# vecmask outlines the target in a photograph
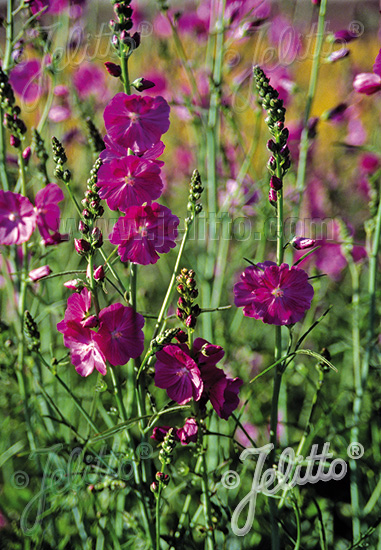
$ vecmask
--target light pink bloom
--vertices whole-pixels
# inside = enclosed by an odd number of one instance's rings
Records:
[[[0,190],[0,244],[5,245],[19,245],[29,240],[36,226],[36,214],[32,204],[27,198],[19,194],[8,191],[4,191]]]
[[[100,374],[105,375],[107,371],[105,357],[103,353],[95,340],[97,334],[89,329],[84,327],[77,323],[71,323],[69,328],[65,335],[65,346],[69,348],[71,353],[71,360],[77,371],[81,376],[87,376],[91,374],[95,368]]]
[[[150,148],[158,142],[163,134],[169,129],[169,113],[170,109],[168,103],[160,96],[154,97],[133,95],[129,95],[122,93],[118,93],[112,99],[107,106],[104,112],[104,119],[107,132],[112,140],[127,148],[131,149],[135,152],[143,152]]]
[[[368,95],[371,95],[381,90],[381,78],[379,75],[371,73],[359,73],[355,78],[353,84],[355,91]]]
[[[92,95],[97,97],[100,101],[105,96],[107,89],[104,70],[92,63],[82,63],[73,74],[73,82],[80,99],[85,99]]]
[[[126,364],[130,359],[139,357],[143,351],[144,347],[144,334],[142,330],[144,323],[144,317],[131,308],[118,303],[104,308],[99,314],[100,327],[98,332],[94,338],[107,359],[113,366]]]

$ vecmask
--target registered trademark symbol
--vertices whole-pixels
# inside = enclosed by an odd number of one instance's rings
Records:
[[[349,457],[350,458],[356,460],[360,458],[364,455],[365,450],[362,444],[358,442],[353,442],[348,446],[347,451],[347,453]]]

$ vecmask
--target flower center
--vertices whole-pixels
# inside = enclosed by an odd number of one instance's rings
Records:
[[[134,178],[131,176],[126,176],[125,179],[125,183],[130,186],[133,186],[134,184]]]
[[[9,214],[9,219],[10,221],[14,221],[18,219],[19,219],[19,217],[18,213],[15,213],[13,212]]]
[[[275,298],[279,298],[283,297],[284,293],[284,291],[283,290],[279,288],[275,288],[272,292],[272,293]]]
[[[139,118],[139,114],[137,113],[131,113],[130,112],[129,117],[132,123],[134,123],[138,122]]]
[[[147,237],[148,233],[147,227],[145,223],[144,225],[139,226],[139,228],[138,230],[141,237],[143,238]]]
[[[112,334],[112,338],[116,339],[121,337],[122,336],[122,332],[117,330],[113,330],[115,331],[112,331],[111,336]]]
[[[181,369],[176,372],[176,374],[178,377],[182,377],[188,373],[188,369],[186,367],[182,367]]]

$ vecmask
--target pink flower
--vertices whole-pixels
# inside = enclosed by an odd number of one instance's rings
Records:
[[[232,379],[227,377],[223,370],[211,365],[209,365],[201,369],[201,374],[204,385],[204,391],[203,398],[209,398],[214,409],[220,418],[227,420],[235,409],[238,407],[239,403],[238,393],[243,381],[239,378]]]
[[[92,63],[82,63],[79,67],[73,74],[73,82],[80,99],[85,99],[92,95],[96,96],[98,99],[102,99],[107,91],[104,70]]]
[[[371,95],[381,90],[381,48],[373,65],[373,73],[361,73],[356,76],[353,83],[353,86],[356,92],[367,94],[365,95]]]
[[[195,418],[187,418],[184,425],[182,428],[178,429],[176,433],[182,445],[186,445],[193,442],[197,442],[198,427]]]
[[[355,78],[353,84],[355,91],[368,95],[371,95],[381,90],[381,78],[379,75],[371,73],[359,73]]]
[[[52,14],[57,14],[62,12],[66,8],[68,4],[68,0],[33,0],[29,3],[32,14],[35,14],[42,10],[47,5],[47,9],[43,12],[44,14],[48,12]]]
[[[29,240],[36,226],[36,214],[32,204],[27,198],[19,194],[8,191],[4,191],[0,190],[0,244],[5,245],[19,245]]]
[[[99,196],[106,201],[111,210],[119,210],[124,212],[131,206],[140,205],[145,202],[149,203],[160,196],[163,186],[160,176],[160,168],[156,162],[143,159],[137,156],[132,155],[117,159],[102,164],[98,172],[98,178]]]
[[[118,93],[112,99],[107,106],[104,112],[104,117],[106,129],[111,139],[127,148],[131,149],[135,152],[143,152],[150,148],[158,142],[163,134],[169,129],[169,113],[170,109],[168,103],[160,96],[154,97],[133,95],[129,95],[122,93]]]
[[[43,95],[42,76],[42,69],[40,60],[36,59],[32,59],[20,63],[15,66],[10,73],[10,82],[15,92],[27,103],[32,103],[38,100]]]
[[[92,322],[94,317],[88,315],[91,307],[91,294],[85,287],[80,294],[74,294],[69,297],[67,303],[67,308],[65,312],[64,320],[57,324],[57,330],[63,334],[64,338],[64,345],[70,349],[71,355],[71,360],[77,371],[81,376],[87,376],[93,372],[94,368],[104,376],[106,373],[106,359],[95,338],[97,334],[90,330],[89,326],[95,326],[93,322],[88,323],[89,318]]]
[[[104,141],[106,149],[101,152],[100,157],[104,162],[109,162],[113,160],[128,156],[128,149],[121,145],[115,142],[106,134]],[[165,146],[163,142],[160,141],[151,148],[147,150],[143,153],[138,155],[137,156],[146,160],[151,160],[156,162],[159,167],[164,165],[164,161],[157,160],[160,155],[164,152]]]
[[[67,239],[67,235],[63,235],[58,232],[60,221],[60,209],[57,203],[64,200],[64,194],[57,184],[50,183],[36,194],[35,200],[37,216],[37,225],[42,238],[45,245],[56,244]]]
[[[286,263],[279,266],[272,262],[265,262],[256,265],[247,267],[241,277],[241,281],[234,286],[235,300],[235,305],[239,307],[243,306],[245,316],[261,319],[264,323],[276,325],[286,325],[293,324],[301,320],[306,310],[310,308],[314,292],[313,288],[309,282],[307,273],[296,267],[289,267]]]
[[[71,360],[77,371],[81,376],[87,376],[91,374],[95,368],[100,374],[105,375],[107,371],[105,357],[97,342],[95,340],[97,334],[89,329],[84,327],[77,323],[71,323],[65,335],[64,345],[69,348],[71,353]]]
[[[159,258],[158,253],[166,253],[176,246],[175,240],[177,236],[177,227],[179,223],[179,219],[171,213],[169,208],[162,206],[157,203],[151,205],[141,206],[134,206],[127,209],[124,217],[119,218],[113,229],[109,237],[111,243],[119,245],[118,252],[123,262],[130,260],[131,261],[142,265],[155,264]]]
[[[156,353],[157,361],[155,367],[155,385],[160,388],[166,389],[169,398],[181,404],[189,402],[192,398],[196,401],[200,400],[203,389],[203,383],[200,375],[200,371],[195,361],[190,357],[187,345],[174,345],[170,344],[165,346],[164,348]]]
[[[171,426],[158,426],[153,429],[153,434],[149,437],[151,438],[158,442],[163,442],[166,435],[171,428]]]
[[[67,301],[67,308],[64,316],[64,320],[57,324],[57,330],[64,334],[64,342],[65,340],[65,333],[69,331],[70,327],[70,323],[75,323],[85,327],[85,322],[91,307],[91,294],[87,288],[83,288],[80,294],[72,294]]]
[[[29,272],[29,278],[34,282],[38,281],[39,280],[44,277],[48,276],[52,271],[49,265],[44,265]]]
[[[126,364],[130,359],[139,357],[143,351],[144,347],[144,335],[142,329],[144,325],[144,317],[131,308],[118,303],[104,308],[99,314],[100,327],[98,332],[94,337],[110,364],[115,366]]]

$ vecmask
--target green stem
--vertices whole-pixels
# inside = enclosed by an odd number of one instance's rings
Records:
[[[13,35],[14,31],[13,14],[13,0],[7,0],[7,8],[6,31],[6,47],[3,64],[2,68],[4,72],[8,72],[11,62],[11,56],[13,48]]]
[[[208,478],[208,474],[206,460],[206,449],[202,449],[202,488],[204,496],[204,509],[205,519],[207,531],[207,544],[208,550],[213,550],[216,548],[215,541],[214,531],[211,520],[211,506],[209,493]]]
[[[185,246],[189,233],[189,229],[192,222],[191,222],[186,225],[185,230],[182,241],[180,246],[175,264],[173,270],[170,282],[161,308],[159,314],[155,327],[154,332],[152,339],[156,338],[160,330],[163,321],[166,315],[167,310],[173,289],[176,279],[176,275],[178,271],[179,266]]]
[[[112,266],[101,247],[99,250],[101,255],[104,260],[106,265],[115,279],[119,284],[125,296],[127,296],[128,292],[121,279],[117,273]]]
[[[8,177],[6,167],[6,132],[5,128],[3,124],[1,124],[0,133],[0,176],[2,184],[3,191],[9,191],[9,186]],[[2,122],[4,116],[4,112],[2,108],[0,108],[0,118]]]
[[[308,123],[317,87],[319,69],[320,65],[320,57],[324,36],[326,10],[327,0],[321,0],[318,23],[316,40],[311,71],[309,87],[304,115],[303,128],[300,144],[300,150],[298,167],[296,185],[296,189],[301,199],[304,188],[309,146],[308,127]]]

